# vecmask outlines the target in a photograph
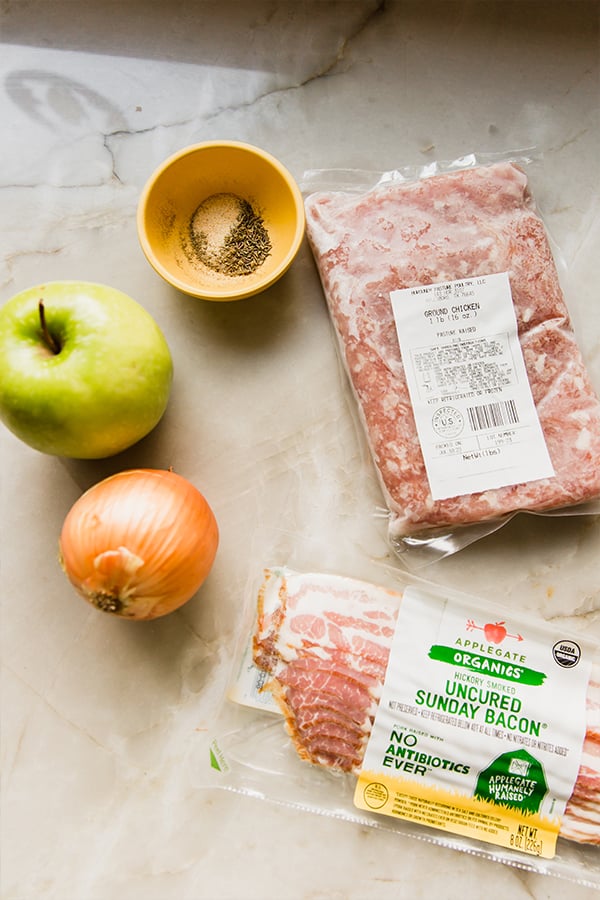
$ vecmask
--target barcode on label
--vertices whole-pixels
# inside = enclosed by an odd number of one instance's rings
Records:
[[[468,408],[467,413],[472,430],[475,431],[484,429],[516,424],[519,420],[515,403],[512,399]]]

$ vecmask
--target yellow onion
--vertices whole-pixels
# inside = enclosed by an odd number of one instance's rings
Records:
[[[153,619],[171,612],[189,600],[203,583],[213,564],[219,540],[217,523],[209,505],[201,493],[187,480],[171,471],[150,469],[136,469],[121,472],[105,479],[90,488],[74,503],[64,522],[59,541],[60,562],[68,578],[77,591],[96,608],[132,620]]]

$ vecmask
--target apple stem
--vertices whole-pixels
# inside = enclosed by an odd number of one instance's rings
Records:
[[[38,303],[40,322],[43,339],[53,354],[57,355],[61,349],[60,345],[50,332],[47,325],[45,314],[44,302],[41,298]]]

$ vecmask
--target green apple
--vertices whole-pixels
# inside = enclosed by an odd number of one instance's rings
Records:
[[[171,355],[163,334],[150,314],[138,303],[120,291],[105,285],[74,281],[56,281],[30,288],[11,298],[0,309],[0,419],[18,438],[39,451],[60,456],[91,459],[111,456],[129,447],[151,431],[163,415],[170,393],[173,369]]]

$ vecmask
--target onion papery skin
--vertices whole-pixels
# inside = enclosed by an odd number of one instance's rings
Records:
[[[219,535],[216,519],[206,499],[188,480],[170,470],[132,469],[115,474],[92,486],[72,506],[64,521],[59,541],[59,557],[64,572],[79,594],[98,609],[129,620],[149,620],[168,614],[186,603],[198,590],[210,572],[217,552]]]

